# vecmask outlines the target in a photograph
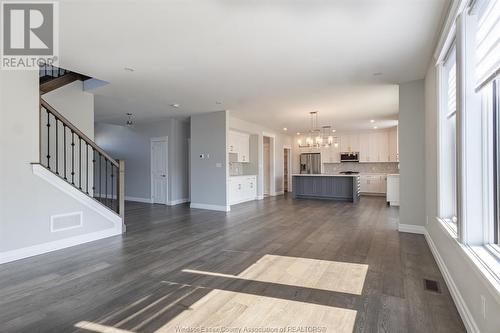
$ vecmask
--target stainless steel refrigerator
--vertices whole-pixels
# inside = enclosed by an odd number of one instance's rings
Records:
[[[300,173],[303,174],[320,174],[321,172],[321,157],[320,153],[306,153],[300,155]]]

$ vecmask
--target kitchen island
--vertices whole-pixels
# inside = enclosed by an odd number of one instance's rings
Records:
[[[317,199],[341,201],[352,202],[357,202],[359,198],[359,185],[360,187],[359,175],[327,174],[293,174],[293,198]]]

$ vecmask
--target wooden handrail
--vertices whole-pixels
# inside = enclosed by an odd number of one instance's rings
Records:
[[[101,148],[96,144],[67,119],[57,111],[49,104],[40,97],[40,105],[54,115],[55,117],[69,128],[94,149],[97,151],[108,160],[115,166],[119,169],[119,163],[115,159],[110,156]]]

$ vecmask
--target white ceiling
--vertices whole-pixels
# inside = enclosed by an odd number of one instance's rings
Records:
[[[62,0],[60,4],[60,54],[62,66],[109,82],[107,86],[96,91],[96,121],[125,123],[125,112],[132,112],[137,121],[148,121],[169,116],[186,116],[197,113],[228,109],[237,117],[266,125],[275,129],[289,128],[289,133],[306,130],[308,123],[308,111],[319,110],[320,123],[330,124],[340,130],[371,127],[369,119],[376,119],[381,126],[388,126],[398,118],[398,83],[424,78],[440,22],[450,0],[189,0],[167,1],[135,0]],[[172,108],[170,104],[180,104],[180,108]],[[126,71],[125,67],[134,68],[134,72]],[[374,76],[378,71],[384,75]]]

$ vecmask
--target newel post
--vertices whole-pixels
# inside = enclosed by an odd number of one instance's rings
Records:
[[[126,232],[125,217],[125,183],[125,164],[124,160],[118,160],[119,165],[118,186],[118,201],[119,199],[118,206],[118,212],[122,219],[122,232],[124,233]]]

